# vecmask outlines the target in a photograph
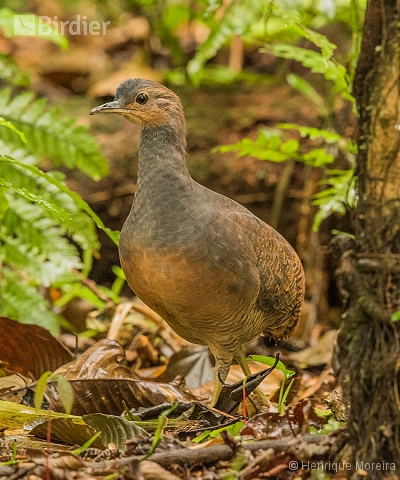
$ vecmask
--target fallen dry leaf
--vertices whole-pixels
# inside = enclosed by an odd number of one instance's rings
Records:
[[[45,371],[54,371],[60,366],[72,360],[73,357],[71,352],[45,329],[36,325],[29,325],[23,324],[5,317],[0,317],[0,361],[5,363],[8,369],[34,379],[38,379]]]

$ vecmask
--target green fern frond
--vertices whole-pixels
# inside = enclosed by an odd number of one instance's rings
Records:
[[[7,144],[24,150],[27,155],[34,155],[37,159],[48,158],[56,165],[64,165],[70,168],[78,167],[93,179],[97,180],[108,173],[108,167],[107,162],[94,138],[89,134],[84,126],[76,126],[74,118],[61,118],[59,109],[48,107],[44,99],[35,100],[33,92],[25,92],[13,98],[11,96],[11,89],[0,90],[0,116],[14,125],[16,129],[25,134],[27,141],[26,146],[16,133],[8,129],[0,129],[0,140]]]
[[[1,221],[5,213],[9,207],[8,199],[7,199],[6,195],[7,189],[2,187],[0,184],[0,221]]]
[[[26,73],[22,72],[14,60],[8,56],[4,54],[0,53],[0,79],[6,80],[10,84],[18,86],[25,87],[29,86],[30,81],[29,77]]]
[[[91,269],[93,253],[99,245],[93,220],[117,243],[118,239],[117,233],[105,228],[104,224],[83,200],[63,184],[64,174],[57,171],[45,173],[33,165],[28,165],[0,155],[0,214],[2,218],[0,228],[0,313],[27,323],[36,323],[52,331],[61,319],[52,312],[48,303],[38,290],[41,286],[51,286],[60,288],[66,292],[81,282],[75,270],[81,270],[85,276]],[[72,238],[83,250],[84,265],[76,248],[66,237]],[[18,279],[21,291],[15,290],[14,285],[8,285],[12,274]],[[40,321],[36,319],[37,313],[45,311]],[[28,307],[36,309],[33,316]],[[7,277],[5,271],[11,273]]]
[[[55,208],[57,213],[61,213],[63,221],[71,221],[71,234],[74,239],[81,242],[85,242],[85,238],[94,238],[91,235],[87,236],[85,230],[82,237],[79,241],[79,232],[76,231],[78,226],[77,221],[80,218],[74,213],[78,211],[85,212],[117,245],[119,236],[118,232],[114,232],[107,228],[98,216],[92,210],[87,203],[83,200],[78,195],[67,188],[58,178],[61,174],[58,172],[45,173],[33,165],[26,165],[9,158],[0,155],[0,165],[5,164],[9,165],[14,173],[9,175],[0,172],[0,177],[8,179],[9,186],[19,194],[27,198],[31,194],[36,193],[27,187],[34,189],[31,174],[21,175],[21,171],[28,172],[33,175],[34,179],[38,179],[39,184],[53,185],[53,187],[48,186],[35,197],[32,201],[51,200],[55,201],[49,204]],[[65,213],[65,203],[60,207],[56,202],[60,198],[73,203],[77,209],[70,218]],[[20,181],[24,183],[21,189],[18,183]],[[58,191],[60,196],[54,195]],[[19,180],[17,180],[17,175],[19,175]],[[63,214],[59,210],[64,210]],[[73,236],[78,234],[78,237]],[[66,200],[67,196],[69,200]]]
[[[313,196],[313,204],[318,205],[319,209],[314,219],[313,230],[317,231],[322,221],[335,211],[343,216],[346,212],[346,204],[353,208],[356,200],[356,196],[355,183],[356,179],[353,169],[344,170],[338,169],[332,169],[325,172],[329,175],[329,177],[320,181],[319,184],[328,187]]]
[[[326,80],[332,81],[335,87],[336,91],[340,93],[342,97],[350,101],[354,102],[354,98],[349,92],[349,79],[345,67],[337,63],[332,59],[328,59],[323,54],[308,49],[286,44],[275,44],[274,46],[259,50],[265,53],[271,53],[275,56],[297,61],[315,73],[322,74]]]
[[[0,151],[2,156],[12,158],[25,164],[32,165],[36,165],[39,161],[38,157],[31,154],[28,154],[25,148],[7,143],[0,138]]]
[[[23,323],[35,324],[47,329],[55,336],[59,335],[61,318],[52,312],[49,303],[40,293],[40,292],[18,273],[6,266],[2,266],[0,278],[0,286],[1,314],[10,318],[17,319]]]
[[[26,139],[24,134],[18,130],[16,128],[12,123],[6,120],[2,117],[0,117],[0,127],[4,127],[8,128],[14,132],[19,136],[23,143],[27,143]]]
[[[1,233],[2,252],[4,252],[4,262],[16,269],[23,271],[37,283],[47,287],[60,280],[66,275],[70,278],[71,270],[81,268],[82,264],[79,254],[75,246],[66,239],[64,229],[58,226],[54,220],[43,216],[43,210],[38,204],[30,204],[19,198],[14,198],[9,203],[9,207],[4,215],[0,229]]]
[[[195,56],[188,64],[187,69],[189,75],[194,83],[199,83],[199,79],[198,74],[206,61],[213,57],[224,43],[231,38],[236,35],[245,33],[255,21],[259,19],[262,6],[262,2],[253,2],[251,8],[244,2],[237,0],[233,0],[227,7],[222,17],[218,19],[212,27],[211,33],[204,43],[199,46]]]

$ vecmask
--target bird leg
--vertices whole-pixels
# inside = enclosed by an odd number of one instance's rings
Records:
[[[212,407],[216,405],[217,402],[225,381],[229,372],[230,365],[232,361],[232,357],[221,357],[213,354],[215,359],[214,378],[214,386],[212,398],[210,406]]]
[[[232,358],[228,353],[224,358],[218,355],[213,352],[212,348],[210,348],[211,352],[214,356],[215,360],[214,379],[214,388],[210,406],[212,407],[216,405],[225,381],[228,375],[230,366],[232,362]],[[234,356],[234,357],[241,367],[246,377],[251,375],[252,373],[245,359],[244,353],[241,346]],[[257,387],[254,391],[261,400],[264,405],[269,407],[270,403],[268,397]]]
[[[240,347],[239,349],[234,356],[236,361],[238,362],[246,376],[250,376],[252,373],[248,365],[242,348]],[[265,394],[258,386],[254,391],[262,401],[263,405],[270,407],[270,402],[268,398]]]

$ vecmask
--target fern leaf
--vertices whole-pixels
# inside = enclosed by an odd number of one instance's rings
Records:
[[[327,143],[337,143],[343,139],[343,137],[335,132],[330,131],[302,125],[285,123],[286,124],[278,124],[277,127],[283,129],[288,129],[288,130],[292,129],[298,131],[302,137],[309,136],[311,140],[318,138],[322,138]]]
[[[19,95],[14,97],[10,102],[5,109],[5,112],[9,117],[11,114],[16,118],[20,117],[28,107],[34,100],[35,96],[33,92],[24,92]]]
[[[27,143],[25,135],[23,133],[16,129],[16,127],[10,122],[1,117],[0,118],[0,126],[2,126],[8,128],[17,134],[24,143]]]
[[[261,2],[253,2],[251,9],[250,7],[239,0],[233,0],[227,7],[222,17],[213,26],[210,35],[203,44],[199,46],[195,57],[188,63],[187,70],[194,83],[199,83],[198,73],[201,69],[207,60],[213,57],[224,43],[235,35],[242,34],[249,29],[253,22],[259,19],[261,11]]]
[[[79,208],[81,210],[85,212],[93,219],[97,226],[101,229],[118,245],[119,233],[112,231],[106,227],[99,217],[97,216],[85,201],[80,198],[77,194],[69,189],[53,176],[48,173],[43,172],[33,165],[26,165],[7,157],[0,156],[0,163],[8,164],[13,166],[22,168],[24,170],[28,171],[38,178],[42,178],[45,182],[54,186],[61,192],[67,195]]]
[[[349,205],[353,206],[356,199],[355,182],[354,169],[350,169],[348,170],[327,170],[328,178],[321,181],[320,185],[329,185],[331,188],[326,188],[313,196],[313,204],[318,205],[319,210],[315,216],[312,230],[317,231],[322,221],[335,211],[343,215],[346,211],[345,205]]]
[[[6,189],[4,188],[0,188],[0,222],[3,217],[9,206],[9,204],[5,192],[6,194]]]
[[[7,83],[13,85],[23,87],[28,87],[30,82],[28,74],[27,74],[20,70],[20,69],[12,58],[4,54],[0,53],[0,78],[7,81]]]
[[[25,150],[27,154],[33,155],[39,158],[50,158],[55,165],[65,165],[69,168],[78,167],[93,179],[97,180],[108,173],[108,167],[107,162],[94,138],[89,134],[84,126],[76,126],[74,119],[69,118],[61,119],[59,110],[55,108],[48,108],[44,99],[35,100],[34,95],[30,92],[23,93],[10,100],[11,94],[9,89],[4,89],[0,94],[0,116],[14,125],[17,130],[25,134],[28,144],[24,145],[18,135],[5,129],[0,129],[0,138],[3,142]]]
[[[54,335],[58,336],[60,332],[60,326],[61,321],[60,317],[53,313],[47,300],[41,295],[37,289],[31,285],[19,275],[4,265],[0,273],[0,311],[2,315],[18,320],[23,323],[39,325],[48,330]]]
[[[336,63],[332,60],[327,58],[320,53],[307,49],[286,44],[275,44],[270,48],[262,49],[263,52],[268,53],[272,53],[277,56],[298,61],[315,73],[321,74],[328,80],[332,81],[337,91],[345,98],[351,101],[355,101],[348,91],[349,89],[349,84],[347,74],[344,66]]]

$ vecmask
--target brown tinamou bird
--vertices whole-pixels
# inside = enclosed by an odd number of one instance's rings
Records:
[[[122,229],[119,246],[121,263],[129,285],[139,298],[164,318],[179,335],[192,343],[207,344],[216,361],[212,406],[216,403],[233,359],[237,360],[246,375],[251,374],[241,346],[262,333],[274,340],[288,336],[297,324],[304,295],[304,272],[297,254],[281,235],[238,203],[199,184],[191,178],[186,165],[186,130],[184,114],[179,97],[166,87],[155,82],[137,78],[124,81],[117,89],[115,100],[95,108],[89,113],[94,114],[108,112],[121,114],[130,121],[142,125],[137,188],[132,208]]]

